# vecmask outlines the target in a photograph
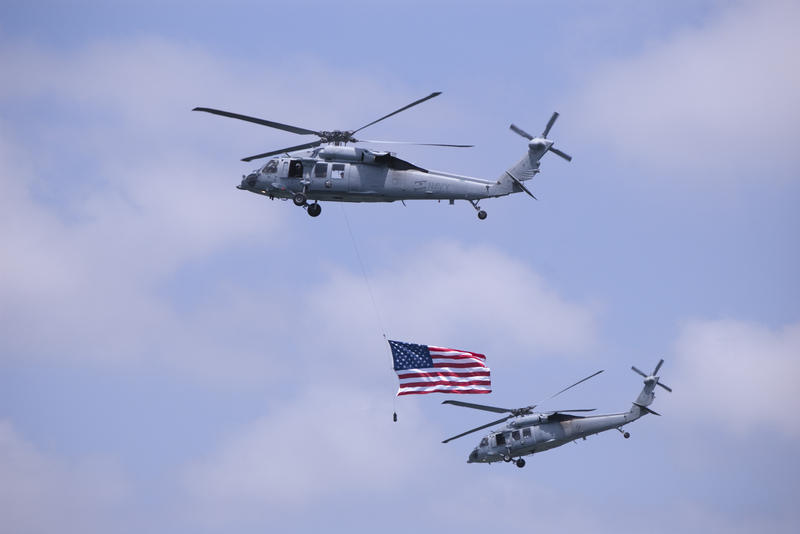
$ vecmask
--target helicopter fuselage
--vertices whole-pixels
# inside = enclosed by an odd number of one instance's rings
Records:
[[[392,202],[400,200],[432,199],[437,200],[474,200],[507,195],[515,191],[512,180],[489,180],[425,169],[398,158],[391,153],[346,146],[329,146],[292,157],[280,157],[269,160],[266,164],[244,177],[238,188],[273,198],[289,199],[301,192],[308,200],[319,201],[367,202]]]

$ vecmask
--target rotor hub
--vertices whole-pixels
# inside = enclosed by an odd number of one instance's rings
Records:
[[[334,130],[332,131],[322,131],[318,132],[322,142],[345,143],[355,141],[352,137],[353,132],[349,131]]]

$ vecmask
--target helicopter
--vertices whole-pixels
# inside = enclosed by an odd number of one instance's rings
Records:
[[[665,360],[661,359],[652,373],[648,375],[632,365],[632,370],[644,377],[644,386],[630,410],[623,413],[587,416],[573,415],[577,412],[589,412],[595,409],[579,409],[538,412],[533,411],[537,404],[515,409],[509,409],[452,400],[442,401],[447,404],[510,415],[464,432],[443,441],[445,443],[479,430],[493,426],[511,419],[505,426],[486,435],[469,455],[467,463],[514,462],[519,469],[525,466],[524,456],[545,451],[588,436],[616,428],[627,440],[631,434],[621,428],[647,414],[660,415],[648,407],[655,399],[654,388],[659,386],[672,393],[671,388],[660,382],[657,374]],[[550,399],[604,371],[601,370],[556,393]]]
[[[549,151],[571,162],[572,157],[553,146],[554,142],[546,137],[559,115],[554,112],[541,135],[535,137],[513,124],[509,128],[528,140],[528,150],[518,163],[504,172],[495,181],[426,169],[397,157],[395,153],[351,146],[347,143],[385,143],[464,148],[473,147],[468,145],[433,143],[411,143],[358,139],[353,136],[368,127],[441,94],[435,92],[354,130],[313,130],[207,107],[197,107],[193,110],[245,121],[302,135],[315,135],[317,140],[244,158],[245,162],[271,157],[266,163],[243,177],[237,188],[274,199],[291,199],[296,206],[301,207],[312,217],[320,216],[322,208],[319,201],[356,202],[389,202],[422,199],[447,200],[452,205],[457,200],[466,200],[472,205],[481,221],[487,217],[487,213],[479,206],[479,201],[485,198],[505,196],[513,193],[524,192],[536,199],[535,195],[522,183],[532,178],[539,172],[539,160]]]

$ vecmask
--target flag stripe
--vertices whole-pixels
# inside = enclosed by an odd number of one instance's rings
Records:
[[[440,359],[452,359],[456,360],[461,359],[470,359],[483,362],[480,358],[476,358],[474,355],[464,354],[455,354],[451,353],[443,354],[437,354],[431,353],[431,357],[435,360]]]
[[[434,363],[433,366],[435,368],[467,368],[486,367],[484,366],[480,366],[473,363]]]
[[[439,347],[429,346],[428,348],[430,353],[453,353],[471,355],[478,357],[485,360],[485,355],[477,353],[455,349],[451,349]]]
[[[459,394],[484,394],[491,393],[491,389],[481,389],[477,385],[466,389],[445,389],[440,387],[429,389],[422,389],[416,388],[407,390],[405,389],[398,391],[397,395],[422,394],[436,393]]]
[[[475,383],[483,383],[490,386],[490,377],[484,377],[455,378],[440,378],[432,377],[430,378],[413,378],[405,379],[400,381],[400,386],[403,387],[414,384],[448,384],[456,386],[461,385],[467,385]]]
[[[411,382],[406,382],[402,384],[402,388],[419,387],[444,386],[471,386],[475,385],[490,386],[491,382],[487,380],[472,380],[470,381],[459,382],[443,381],[433,381]]]
[[[419,372],[403,374],[398,373],[398,377],[401,379],[412,377],[428,377],[451,376],[457,377],[458,376],[470,377],[479,376],[490,376],[490,372],[488,370],[471,372],[452,372],[442,370],[444,371],[432,372]]]

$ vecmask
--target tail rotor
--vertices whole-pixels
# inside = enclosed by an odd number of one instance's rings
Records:
[[[559,112],[554,112],[547,123],[545,128],[540,137],[536,138],[530,134],[513,124],[510,125],[510,129],[519,135],[529,140],[530,142],[546,146],[545,151],[550,151],[568,161],[572,161],[572,157],[566,153],[554,147],[552,140],[547,139],[547,136],[559,116]]]
[[[648,375],[636,367],[632,365],[631,369],[638,374],[645,378],[645,382],[652,381],[657,385],[661,387],[670,392],[673,390],[668,386],[660,382],[657,374],[664,362],[661,358],[651,375]]]

